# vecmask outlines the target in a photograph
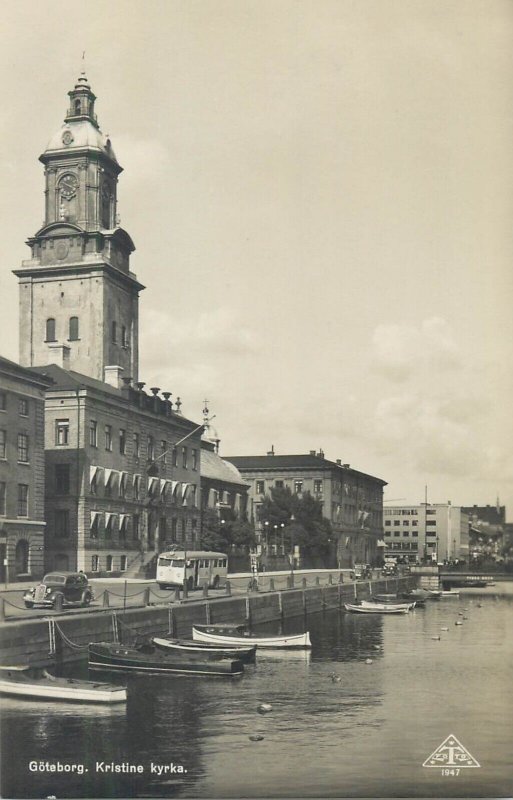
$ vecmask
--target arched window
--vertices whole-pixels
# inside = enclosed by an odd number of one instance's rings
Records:
[[[78,317],[71,317],[69,321],[69,340],[73,341],[79,339],[79,321]]]
[[[76,115],[80,115],[81,113],[81,103],[80,99],[76,99],[75,102],[75,113]]]
[[[28,573],[29,550],[29,546],[28,541],[24,540],[19,540],[16,546],[15,555],[15,566],[17,575],[22,574]]]
[[[117,343],[117,326],[116,321],[113,321],[111,327],[111,338],[113,343]]]
[[[46,322],[46,341],[51,342],[56,341],[56,326],[54,318],[49,318]]]

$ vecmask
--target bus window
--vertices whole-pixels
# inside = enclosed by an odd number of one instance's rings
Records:
[[[160,557],[158,561],[159,565],[162,566],[171,566],[172,561],[171,558],[164,557]]]
[[[183,567],[184,565],[184,559],[173,559],[172,562],[172,566],[175,567]]]

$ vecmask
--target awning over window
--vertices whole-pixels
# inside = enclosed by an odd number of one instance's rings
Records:
[[[100,516],[102,512],[96,511],[91,511],[90,514],[90,528],[92,529],[99,520]]]
[[[386,547],[386,544],[384,540],[378,540],[377,545],[377,547]]]

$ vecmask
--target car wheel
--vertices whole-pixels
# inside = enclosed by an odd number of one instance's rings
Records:
[[[25,601],[24,603],[26,608],[29,609],[33,608],[33,603],[32,603]]]
[[[88,606],[89,606],[92,600],[92,596],[90,592],[89,591],[85,591],[82,597],[82,605],[87,607]]]

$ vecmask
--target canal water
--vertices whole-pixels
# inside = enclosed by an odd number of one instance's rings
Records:
[[[464,597],[433,602],[404,616],[369,616],[327,611],[307,618],[313,646],[310,654],[292,652],[261,656],[241,679],[130,678],[127,706],[118,709],[2,699],[1,726],[2,798],[64,798],[167,797],[188,798],[511,797],[513,788],[513,599]],[[479,766],[447,770],[422,766],[449,735],[456,738]],[[104,771],[112,764],[122,770],[129,766],[143,766],[140,774]],[[152,767],[182,767],[186,772],[151,773]],[[48,771],[51,766],[82,769],[84,773]],[[303,629],[303,619],[288,622],[288,632]],[[272,710],[264,715],[257,710],[261,703],[272,704]],[[276,626],[266,625],[258,630],[276,630]]]

